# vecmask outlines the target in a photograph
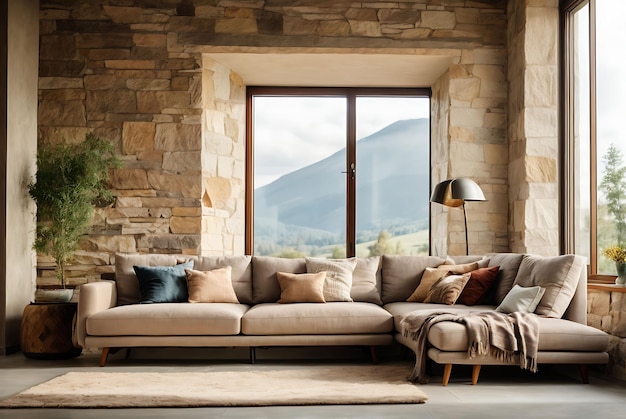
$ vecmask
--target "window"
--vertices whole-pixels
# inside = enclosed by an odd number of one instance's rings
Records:
[[[385,253],[408,254],[428,254],[429,250],[430,114],[430,89],[252,88],[248,90],[248,156],[246,226],[246,252],[250,254],[295,257],[309,256],[332,257],[370,256]]]
[[[589,264],[589,273],[601,280],[603,275],[615,275],[615,264],[602,253],[606,248],[615,245],[626,247],[626,142],[623,137],[623,120],[626,113],[626,80],[623,76],[619,54],[626,30],[620,18],[622,12],[626,12],[626,2],[619,0],[581,0],[568,2],[563,9],[564,23],[564,70],[564,114],[565,184],[565,250],[587,256]]]

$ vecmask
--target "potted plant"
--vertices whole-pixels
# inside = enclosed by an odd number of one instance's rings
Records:
[[[28,192],[37,205],[37,224],[34,248],[38,252],[51,255],[55,260],[56,276],[62,289],[66,290],[66,265],[76,250],[81,236],[88,231],[93,217],[95,205],[105,205],[112,202],[113,197],[106,185],[110,169],[120,165],[120,161],[114,154],[113,147],[111,143],[89,132],[82,143],[72,144],[65,143],[43,146],[38,150],[36,178],[28,185]],[[64,293],[71,299],[73,290],[69,290]]]
[[[617,276],[615,282],[618,285],[626,285],[626,249],[619,246],[613,246],[604,250],[603,254],[610,259],[615,262],[617,272]]]

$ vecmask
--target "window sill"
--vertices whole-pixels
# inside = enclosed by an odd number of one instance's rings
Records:
[[[626,293],[626,286],[613,284],[603,283],[588,283],[587,285],[587,289],[590,290],[598,290],[612,292],[617,292]]]

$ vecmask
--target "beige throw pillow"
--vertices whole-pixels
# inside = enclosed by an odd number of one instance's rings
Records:
[[[325,302],[323,291],[324,287],[324,282],[326,278],[326,272],[297,274],[281,272],[277,272],[277,277],[281,291],[280,298],[277,303],[304,303],[306,302],[321,303]]]
[[[467,273],[460,275],[452,275],[440,278],[430,289],[423,303],[443,303],[448,305],[452,305],[456,302],[468,281],[470,280],[471,273]]]
[[[478,269],[479,265],[476,261],[472,263],[457,265],[441,265],[436,268],[426,268],[423,274],[420,282],[418,286],[407,300],[410,302],[424,302],[431,287],[440,279],[451,274],[463,274]]]
[[[231,279],[232,267],[228,266],[208,271],[202,271],[185,269],[189,296],[188,301],[191,303],[239,303],[238,299],[235,293]]]
[[[339,301],[352,302],[351,291],[353,279],[353,275],[357,262],[356,258],[344,259],[328,259],[310,258],[306,257],[305,260],[308,273],[317,273],[325,271],[326,275],[324,286],[324,298],[326,302],[335,302]]]

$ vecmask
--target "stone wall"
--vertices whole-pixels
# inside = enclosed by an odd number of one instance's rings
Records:
[[[588,290],[588,323],[589,325],[602,330],[609,334],[609,351],[610,359],[608,368],[609,375],[622,380],[626,380],[626,293],[606,290]]]
[[[506,144],[506,1],[475,1],[403,0],[391,2],[366,1],[258,0],[151,0],[54,1],[42,0],[40,18],[41,36],[39,98],[39,142],[80,141],[89,130],[112,141],[125,166],[113,173],[111,185],[118,201],[111,207],[98,210],[91,233],[83,240],[73,268],[75,278],[94,277],[112,270],[115,252],[158,252],[192,254],[240,254],[244,252],[245,172],[244,113],[245,91],[243,81],[231,70],[202,56],[203,52],[345,52],[441,55],[452,57],[453,64],[436,85],[446,90],[433,99],[433,109],[440,108],[433,148],[434,183],[455,176],[473,177],[483,188],[489,201],[468,205],[471,252],[508,251],[506,214],[508,210]],[[450,226],[450,232],[433,238],[437,252],[464,253],[462,213],[459,209],[435,209]]]
[[[516,0],[508,3],[508,62],[509,100],[508,149],[510,163],[508,167],[509,207],[508,231],[511,251],[550,255],[559,254],[558,161],[559,157],[558,118],[558,43],[559,23],[558,0]]]
[[[245,162],[246,158],[245,139],[245,115],[246,93],[244,84],[239,76],[226,67],[204,56],[203,63],[203,130],[202,175],[203,183],[202,212],[202,237],[201,254],[207,256],[243,254],[245,246]]]

